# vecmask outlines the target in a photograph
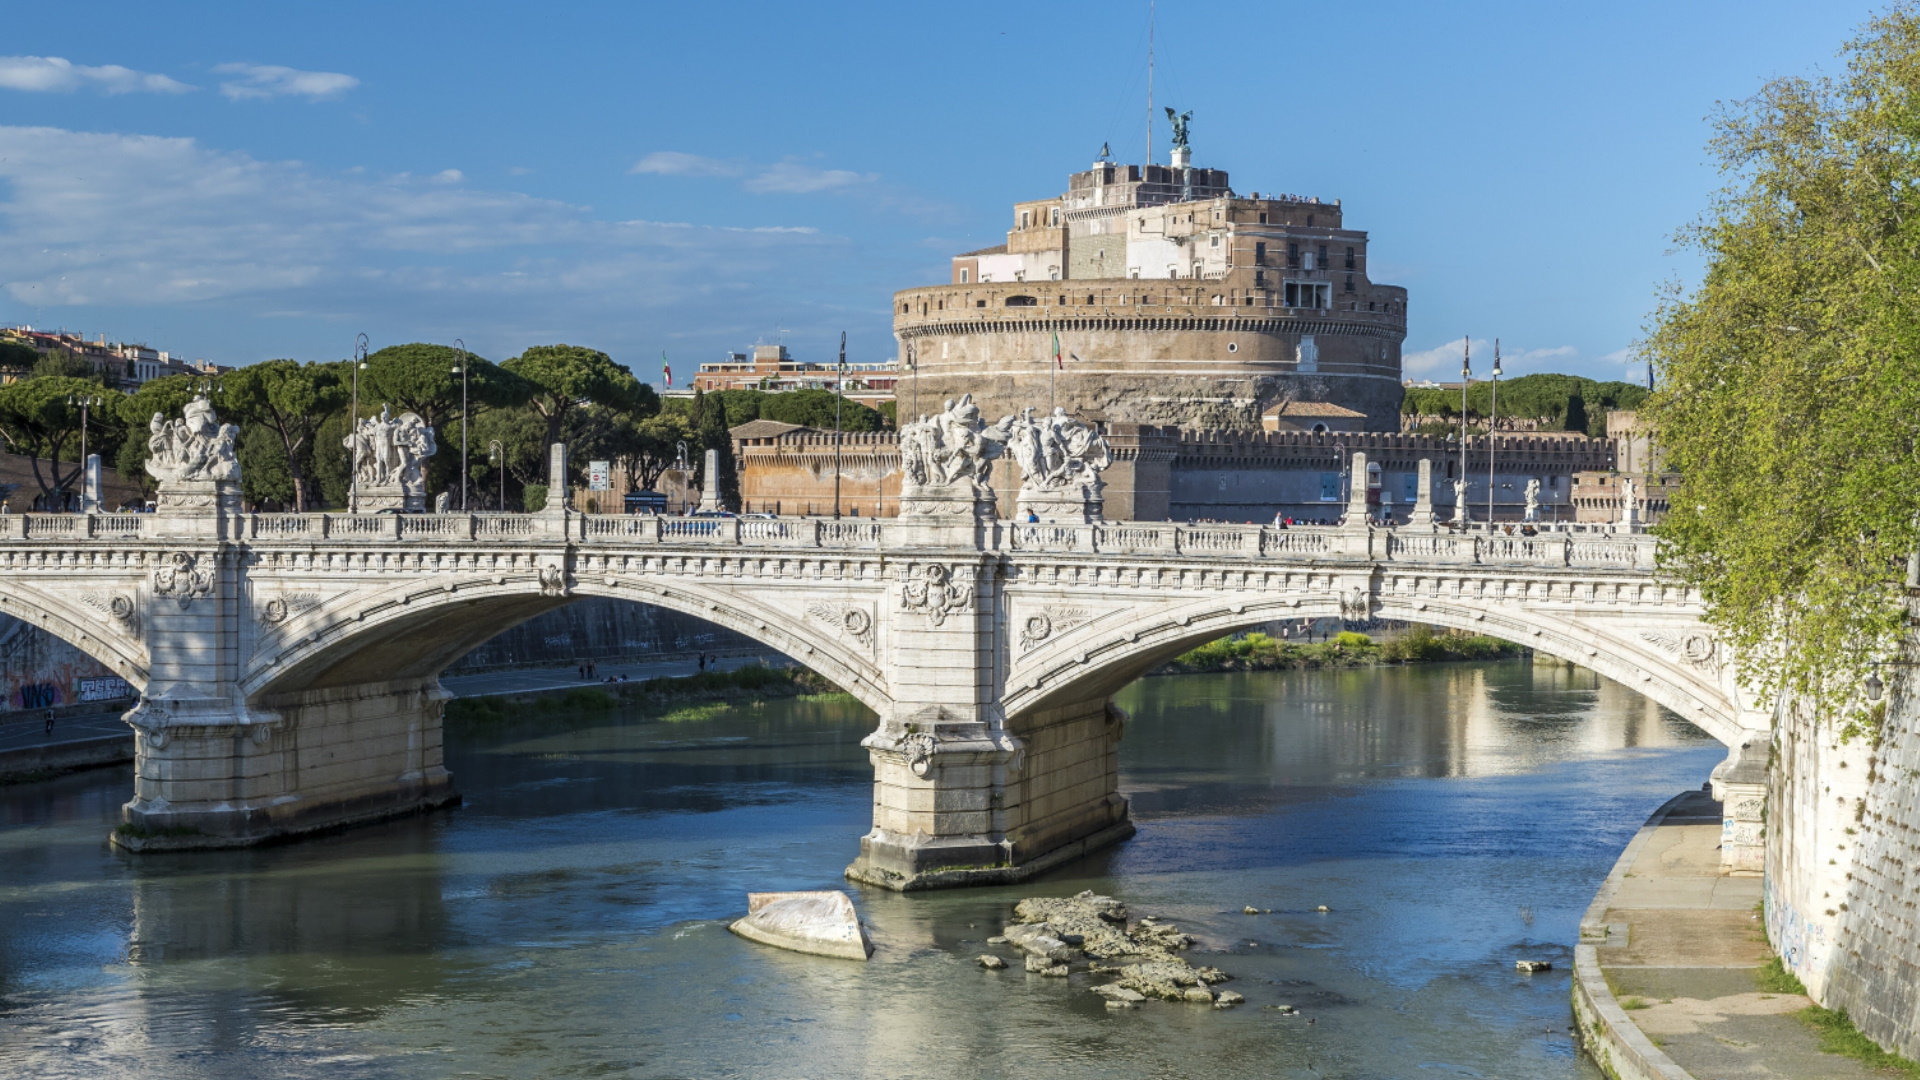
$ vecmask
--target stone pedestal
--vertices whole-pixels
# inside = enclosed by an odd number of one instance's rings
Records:
[[[122,826],[111,835],[114,845],[136,851],[237,847],[422,811],[459,801],[442,762],[441,709],[450,695],[433,680],[414,684],[376,684],[307,691],[252,707],[216,698],[144,698],[125,718],[136,730],[139,754],[134,798],[122,808]]]
[[[1433,506],[1432,495],[1432,460],[1427,458],[1421,458],[1418,463],[1416,502],[1405,523],[1409,526],[1434,531],[1438,526]]]
[[[383,511],[424,512],[427,507],[424,489],[416,490],[399,484],[377,485],[355,485],[352,504],[358,513],[377,513]]]
[[[1765,871],[1765,812],[1769,782],[1767,765],[1768,745],[1766,732],[1758,733],[1731,750],[1727,759],[1711,771],[1712,796],[1723,804],[1721,859],[1723,873],[1756,877]]]
[[[849,879],[901,891],[1016,882],[1133,835],[1127,803],[1117,792],[1117,749],[1126,715],[1103,699],[1033,714],[1005,727],[933,719],[949,715],[938,708],[917,720],[888,723],[865,741],[875,770],[874,829],[861,840],[861,855],[847,871]]]
[[[236,480],[163,480],[159,483],[155,511],[161,514],[210,516],[220,514],[236,514],[242,511],[240,483]]]
[[[1091,483],[1077,483],[1059,489],[1037,490],[1024,487],[1020,490],[1016,503],[1017,521],[1027,521],[1030,514],[1041,522],[1065,524],[1087,524],[1102,521],[1103,491],[1104,485],[1097,480]]]

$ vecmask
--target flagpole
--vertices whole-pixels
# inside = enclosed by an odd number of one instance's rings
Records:
[[[838,366],[836,373],[836,395],[834,455],[834,519],[838,520],[841,515],[841,475],[842,453],[841,407],[844,399],[844,376],[846,369],[846,334],[843,330],[841,339]]]

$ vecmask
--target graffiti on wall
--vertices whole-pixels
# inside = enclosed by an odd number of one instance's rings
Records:
[[[38,709],[52,707],[60,703],[61,691],[57,685],[50,683],[21,684],[18,691],[19,707],[23,709]]]

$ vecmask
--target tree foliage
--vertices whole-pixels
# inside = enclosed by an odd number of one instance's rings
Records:
[[[251,448],[255,459],[264,453],[252,432],[269,430],[279,446],[278,460],[272,466],[274,472],[285,477],[285,494],[266,495],[266,479],[254,483],[247,461],[242,462],[242,481],[250,499],[271,498],[304,513],[314,502],[307,475],[314,455],[323,449],[317,445],[317,431],[323,421],[346,405],[347,393],[334,366],[301,363],[288,359],[264,361],[236,369],[220,377],[220,393],[215,406],[228,412],[227,419],[240,424],[248,436],[242,448]]]
[[[730,428],[739,421],[732,420],[723,397],[724,392],[710,395],[695,391],[692,422],[697,442],[691,449],[698,455],[698,460],[691,463],[693,467],[692,482],[697,490],[704,491],[706,450],[717,451],[719,493],[722,502],[732,509],[741,505],[738,474],[735,465]]]
[[[0,371],[13,376],[22,376],[31,371],[40,360],[40,353],[31,347],[20,342],[0,340]]]
[[[1584,377],[1554,373],[1538,373],[1501,381],[1498,393],[1499,417],[1542,421],[1551,430],[1585,431],[1594,436],[1604,434],[1606,410],[1637,408],[1649,393],[1645,387],[1621,381],[1598,381]],[[1435,387],[1408,387],[1403,394],[1403,415],[1457,419],[1460,415],[1461,395],[1458,389],[1448,390]],[[1492,382],[1475,382],[1467,391],[1468,420],[1485,420],[1495,407]],[[1572,412],[1574,400],[1581,402],[1578,414]]]
[[[564,344],[533,347],[500,365],[532,386],[526,404],[545,420],[547,443],[558,441],[568,416],[583,404],[593,404],[646,416],[658,411],[658,398],[652,388],[636,380],[628,369],[615,363],[604,352]]]
[[[0,434],[9,452],[27,457],[36,483],[44,496],[71,489],[84,469],[80,457],[83,410],[77,405],[68,403],[70,398],[97,397],[105,400],[103,407],[86,411],[88,431],[112,436],[87,449],[111,460],[122,430],[112,421],[119,413],[121,395],[87,379],[63,376],[38,377],[0,386]]]
[[[756,419],[766,419],[832,431],[835,423],[836,394],[831,390],[803,389],[783,392],[769,392],[754,390],[725,390],[705,394],[705,400],[722,402],[730,425],[738,426]],[[850,400],[841,403],[840,430],[862,432],[883,430],[891,425],[880,411]]]
[[[1721,108],[1711,148],[1728,182],[1681,240],[1705,256],[1705,280],[1691,295],[1672,290],[1654,317],[1646,344],[1662,384],[1645,409],[1671,467],[1684,476],[1663,526],[1663,566],[1700,589],[1711,619],[1739,653],[1744,681],[1759,693],[1801,692],[1829,711],[1851,696],[1871,663],[1892,651],[1903,626],[1897,592],[1905,559],[1920,543],[1920,310],[1920,16],[1903,6],[1869,22],[1843,52],[1845,72],[1836,78],[1776,78],[1751,99]]]

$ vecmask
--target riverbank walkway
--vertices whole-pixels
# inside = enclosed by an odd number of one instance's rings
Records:
[[[82,768],[131,762],[134,757],[134,734],[117,711],[57,717],[51,733],[38,713],[0,723],[0,782],[41,777]],[[596,661],[594,678],[581,678],[578,664],[511,669],[445,677],[441,684],[458,697],[479,697],[554,691],[603,685],[608,677],[639,681],[652,678],[689,676],[701,670],[697,657],[628,662]],[[715,656],[706,669],[728,671],[760,663],[790,663],[774,654],[739,653]]]
[[[1657,811],[1626,848],[1583,919],[1575,973],[1576,1010],[1591,1053],[1616,1077],[1655,1080],[1884,1080],[1886,1073],[1820,1050],[1818,1037],[1796,1014],[1814,1004],[1804,995],[1761,991],[1756,977],[1772,955],[1765,940],[1760,912],[1762,878],[1726,875],[1720,871],[1721,805],[1704,791],[1680,794]]]

